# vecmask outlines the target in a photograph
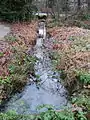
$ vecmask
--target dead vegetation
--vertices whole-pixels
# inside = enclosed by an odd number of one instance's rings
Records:
[[[13,24],[12,28],[12,32],[17,36],[15,37],[18,37],[23,40],[23,41],[26,46],[35,45],[36,33],[37,35],[36,31],[37,27],[37,22],[33,22],[31,23],[19,23]]]
[[[50,27],[49,32],[54,39],[53,49],[57,51],[59,58],[56,68],[60,71],[62,71],[63,74],[62,74],[65,81],[65,85],[69,87],[69,88],[73,88],[77,86],[75,86],[78,81],[77,80],[79,76],[78,77],[78,73],[83,71],[83,73],[87,73],[90,74],[90,31],[82,28],[74,27],[55,27],[51,29]]]
[[[6,98],[7,94],[9,95],[12,91],[14,89],[18,91],[19,90],[23,88],[21,87],[25,85],[25,80],[27,83],[27,78],[28,66],[30,71],[34,68],[32,68],[34,61],[34,60],[32,57],[30,60],[33,61],[32,65],[31,65],[29,60],[26,59],[28,56],[26,54],[28,49],[32,49],[32,46],[35,45],[36,34],[36,30],[37,24],[34,20],[34,22],[28,23],[18,23],[12,24],[11,29],[11,33],[6,36],[5,37],[3,40],[0,40],[0,101]],[[16,73],[11,73],[12,71],[16,71]],[[13,88],[12,90],[12,86],[13,84]],[[10,82],[9,80],[10,78]]]

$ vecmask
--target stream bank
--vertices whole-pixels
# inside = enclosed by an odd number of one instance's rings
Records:
[[[33,67],[36,60],[34,57],[29,55],[28,53],[28,49],[33,49],[31,48],[35,45],[36,31],[37,24],[36,21],[32,21],[31,23],[14,23],[10,25],[9,25],[5,23],[5,30],[2,28],[4,27],[0,27],[2,32],[1,33],[4,31],[4,35],[2,33],[3,37],[0,40],[0,92],[0,111],[4,104],[12,95],[13,94],[17,92],[21,92],[25,86],[28,80],[27,77],[28,79],[29,74],[34,74],[34,72]],[[3,25],[0,26],[4,26],[4,23]],[[9,30],[8,33],[7,30],[8,30]],[[7,28],[8,26],[8,29]],[[6,35],[5,33],[6,32]]]
[[[51,23],[49,28],[49,26],[48,25],[48,30],[49,34],[54,38],[48,42],[44,45],[47,45],[50,50],[54,52],[49,54],[52,60],[53,64],[55,68],[61,75],[62,81],[64,85],[68,90],[71,97],[70,102],[71,100],[72,105],[78,106],[85,110],[85,111],[89,112],[90,110],[90,73],[90,30],[82,28],[80,28],[76,26],[68,27],[64,25],[60,27],[58,26],[53,26],[51,28]]]

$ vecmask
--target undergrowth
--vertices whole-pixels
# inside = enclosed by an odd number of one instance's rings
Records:
[[[2,97],[3,95],[3,100],[6,100],[6,99],[10,97],[10,95],[16,92],[21,92],[21,91],[24,87],[26,84],[28,80],[28,78],[30,74],[34,75],[34,65],[36,61],[36,58],[27,54],[26,52],[19,47],[20,48],[16,47],[18,48],[13,49],[13,54],[11,56],[10,60],[7,65],[8,73],[8,75],[6,76],[0,76],[0,86],[3,86],[3,90],[2,90],[3,92]],[[2,102],[3,102],[5,101],[2,101],[0,104],[2,104]]]
[[[62,39],[65,35],[60,31],[59,33],[58,30],[55,34],[53,33],[55,32],[51,33],[55,35],[56,33],[57,35],[55,36],[59,39],[55,40],[59,42],[56,45],[58,44],[58,45],[53,51],[55,52],[51,53],[50,52],[53,65],[54,69],[56,69],[60,74],[61,81],[63,85],[67,88],[70,94],[70,98],[72,96],[72,100],[70,99],[71,100],[74,107],[79,107],[83,110],[89,112],[90,110],[90,91],[89,93],[90,85],[90,51],[90,38],[89,33],[90,31],[88,30],[87,34],[84,34],[76,36],[72,36],[68,39],[66,39],[62,40],[61,38],[62,35],[63,36]],[[83,120],[83,117],[82,119],[78,118],[78,119],[75,118],[75,120],[79,120]],[[61,34],[61,36],[60,36],[59,36],[60,32],[62,33]],[[90,113],[89,116],[88,120],[90,119]],[[71,95],[75,94],[75,96],[73,96]],[[84,94],[81,92],[85,92]],[[54,46],[56,44],[52,45]],[[61,27],[60,29],[61,31]]]
[[[66,44],[68,45],[66,46],[70,46],[66,48],[68,49],[63,49],[59,48],[54,52],[52,53],[51,58],[53,62],[54,68],[55,68],[61,73],[61,77],[62,77],[65,84],[65,86],[67,86],[73,89],[77,82],[79,87],[79,83],[85,85],[89,85],[90,83],[90,75],[89,70],[90,54],[90,48],[89,46],[90,42],[89,40],[90,36],[82,37],[83,36],[79,37],[81,36],[77,37],[76,36],[73,40],[69,40],[71,41],[71,45]],[[76,86],[75,87],[76,89]]]
[[[82,108],[86,111],[90,111],[90,97],[86,94],[85,93],[83,94],[83,93],[76,96],[72,96],[72,101],[71,99],[72,104],[73,104]]]
[[[1,113],[0,115],[0,119],[3,120],[89,120],[85,117],[85,113],[80,111],[72,112],[73,111],[69,108],[70,109],[65,109],[61,111],[55,111],[53,107],[51,107],[48,105],[43,105],[39,107],[39,110],[43,108],[47,108],[47,111],[45,112],[43,112],[37,115],[19,115],[14,112],[15,111],[10,111],[6,113]]]
[[[23,85],[24,87],[27,82],[27,79],[30,74],[32,74],[33,76],[34,72],[34,65],[36,61],[36,58],[25,53],[21,51],[17,52],[16,52],[13,57],[11,61],[8,66],[8,68],[12,82],[13,88],[14,91],[18,91],[18,90],[22,89]]]
[[[81,18],[83,20],[90,20],[90,14],[88,13],[84,14],[83,14]]]
[[[81,71],[79,72],[78,70],[77,75],[79,77],[79,81],[83,84],[87,85],[90,84],[90,73]]]

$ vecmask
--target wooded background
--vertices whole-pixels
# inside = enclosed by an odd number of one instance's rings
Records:
[[[36,11],[47,12],[47,13],[52,15],[55,19],[56,17],[58,20],[61,15],[62,14],[66,15],[66,18],[68,14],[76,14],[81,11],[86,12],[90,10],[90,0],[3,0],[5,1],[0,0],[0,18],[1,18],[5,20],[14,21],[18,21],[16,20],[21,21],[30,20],[32,19],[34,14]]]

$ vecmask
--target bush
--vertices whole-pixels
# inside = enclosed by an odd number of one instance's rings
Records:
[[[81,73],[80,71],[78,75],[80,82],[82,82],[84,84],[90,84],[90,73],[85,73],[81,71]]]
[[[81,19],[84,20],[90,20],[90,14],[84,14]]]
[[[32,1],[34,0],[3,0],[5,1],[0,0],[0,17],[2,20],[13,21],[20,21],[31,20],[31,19],[33,16],[33,12],[36,8],[36,7],[32,5]]]

